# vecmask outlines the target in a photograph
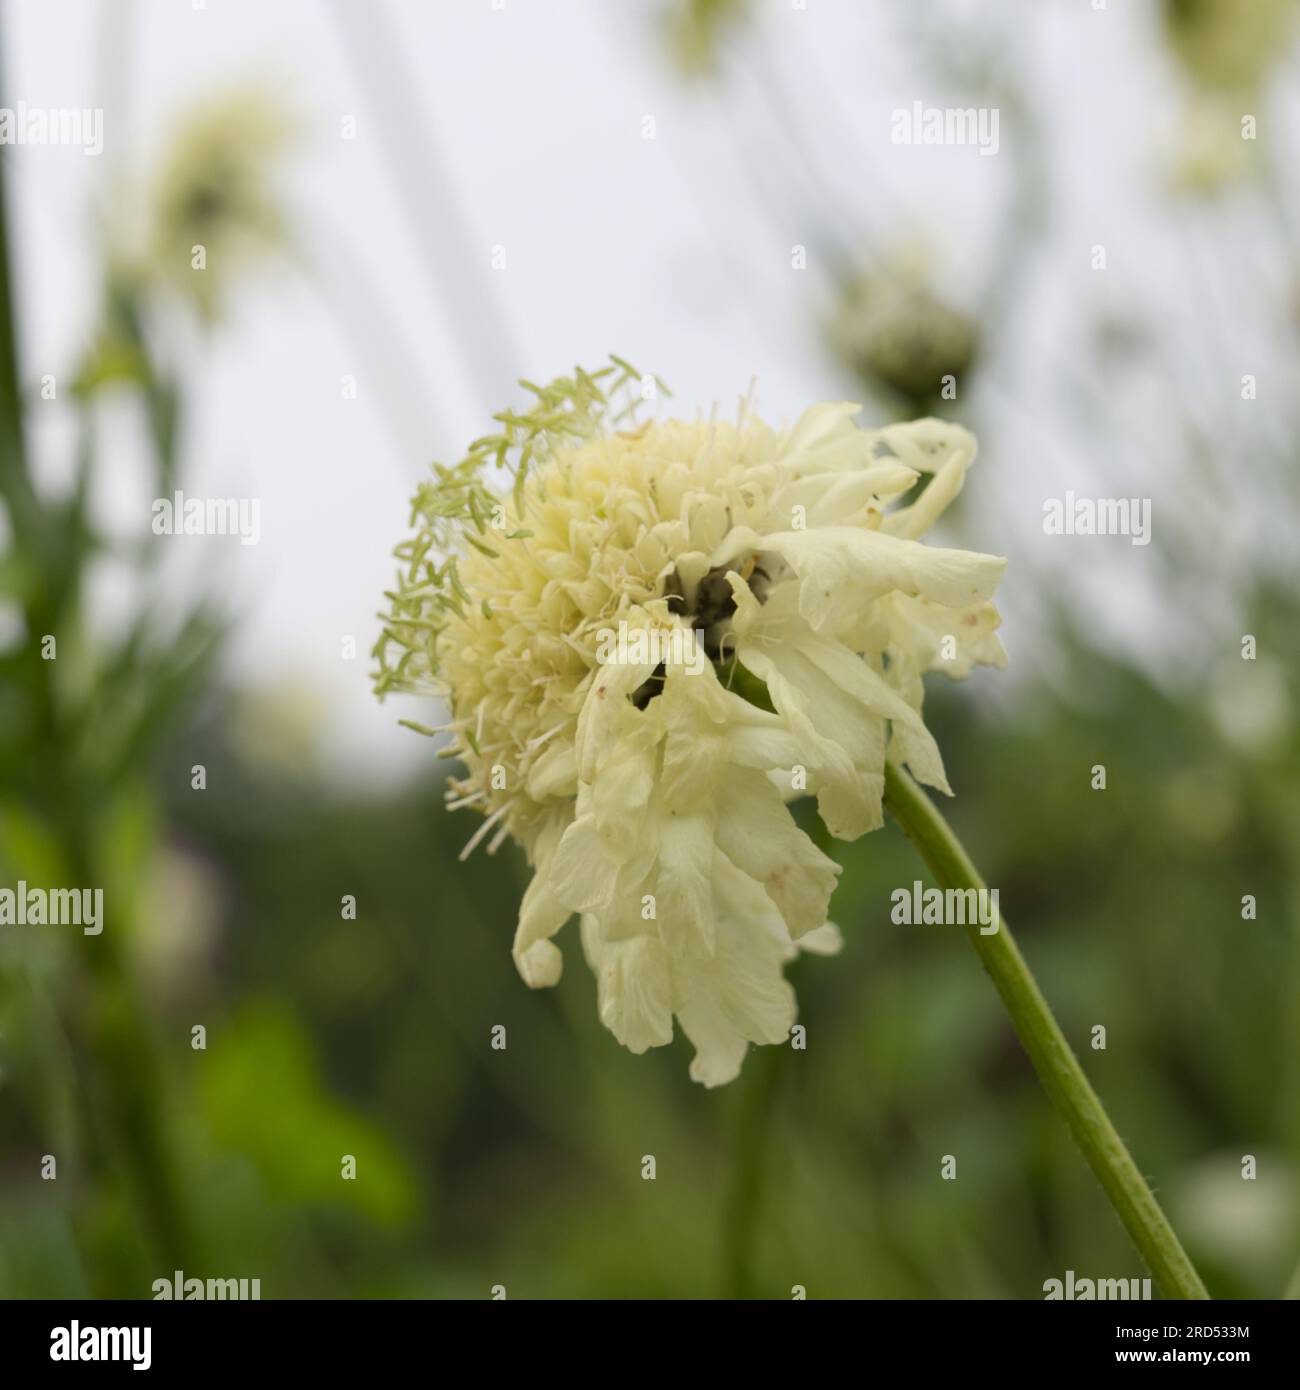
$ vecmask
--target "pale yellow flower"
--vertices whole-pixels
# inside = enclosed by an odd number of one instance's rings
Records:
[[[885,756],[894,754],[924,782],[948,790],[940,754],[921,717],[922,675],[935,668],[960,679],[977,663],[1004,665],[991,596],[1005,561],[919,542],[958,491],[976,451],[972,435],[935,419],[870,431],[856,427],[854,404],[815,405],[789,430],[774,430],[745,409],[736,422],[666,420],[621,430],[610,420],[608,397],[637,380],[629,370],[562,381],[540,392],[535,413],[503,417],[506,428],[416,497],[420,534],[399,551],[407,566],[381,646],[381,688],[443,693],[465,775],[450,780],[449,804],[480,809],[490,850],[509,834],[521,843],[535,872],[521,907],[513,955],[530,986],[554,985],[562,969],[556,934],[578,913],[584,952],[596,976],[601,1021],[635,1053],[671,1040],[674,1017],[697,1048],[691,1076],[713,1086],[736,1076],[748,1044],[784,1042],[796,1017],[783,967],[799,947],[827,952],[838,944],[826,912],[839,869],[795,824],[785,803],[809,793],[832,834],[850,840],[881,824]],[[511,499],[497,499],[480,483],[482,465],[514,449],[528,455]],[[888,509],[922,479],[928,483],[911,504]],[[612,660],[611,632],[635,635]]]
[[[163,289],[189,301],[204,321],[218,319],[233,281],[271,256],[288,250],[289,230],[275,185],[279,165],[291,145],[298,126],[286,105],[273,90],[261,84],[247,83],[216,93],[183,111],[172,127],[157,170],[123,221],[114,273],[133,283]]]

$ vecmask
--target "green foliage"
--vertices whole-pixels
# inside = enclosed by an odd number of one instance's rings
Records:
[[[846,941],[839,959],[802,958],[792,966],[808,1048],[766,1048],[730,1089],[707,1093],[687,1081],[683,1041],[634,1058],[600,1025],[574,922],[560,934],[567,970],[555,991],[528,991],[516,975],[509,948],[526,874],[514,849],[458,863],[464,828],[444,812],[436,762],[407,786],[361,792],[320,768],[259,761],[240,750],[238,701],[214,677],[223,621],[209,602],[178,613],[171,594],[143,605],[112,642],[87,621],[88,577],[106,552],[87,505],[98,451],[91,412],[102,391],[132,392],[147,417],[155,491],[171,493],[189,386],[149,349],[149,305],[137,282],[105,267],[102,319],[70,376],[80,439],[67,492],[38,493],[29,468],[2,195],[0,199],[0,600],[16,606],[24,635],[58,634],[57,662],[27,639],[0,651],[0,873],[6,881],[103,883],[114,918],[91,952],[52,932],[0,935],[0,1297],[141,1297],[162,1273],[260,1276],[267,1296],[485,1297],[500,1282],[516,1297],[791,1296],[1035,1297],[1066,1270],[1118,1278],[1144,1273],[1032,1073],[990,987],[958,932],[891,923],[889,893],[925,874],[892,826],[850,846],[829,841],[806,802],[799,819],[845,869],[832,908]],[[1158,683],[1051,611],[1041,639],[1058,657],[1052,680],[1029,676],[995,708],[981,709],[979,679],[956,694],[934,681],[926,708],[958,795],[946,810],[992,885],[1070,1039],[1217,1296],[1276,1296],[1300,1252],[1300,733],[1295,595],[1259,590],[1245,606],[1248,627],[1280,664],[1285,716],[1271,743],[1251,745],[1212,715],[1196,682]],[[544,387],[419,491],[378,656],[380,691],[420,689],[436,675],[435,635],[457,605],[456,544],[492,547],[491,507],[514,494],[513,538],[527,532],[518,497],[533,463],[621,411],[638,374],[619,360]],[[681,4],[686,56],[712,61],[745,5]],[[174,770],[200,760],[224,773],[201,798],[180,792]],[[182,863],[159,907],[147,890],[170,855]],[[150,551],[128,555],[137,589],[150,593]],[[1259,1179],[1240,1178],[1241,1153],[1258,1156]],[[1108,766],[1107,791],[1088,785],[1096,762]],[[942,1155],[958,1157],[956,1181],[939,1177]],[[1243,893],[1258,899],[1256,920],[1241,917]],[[164,936],[182,948],[163,970]]]
[[[265,1001],[247,1004],[220,1028],[220,1044],[205,1057],[201,1085],[205,1111],[215,1142],[246,1155],[256,1167],[272,1200],[288,1204],[348,1202],[377,1223],[390,1227],[413,1218],[415,1201],[406,1167],[384,1132],[340,1103],[328,1092],[303,1025],[283,1005]],[[364,1181],[341,1177],[343,1156],[351,1155]]]

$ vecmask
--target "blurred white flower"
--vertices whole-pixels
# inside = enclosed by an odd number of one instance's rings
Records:
[[[1213,193],[1250,168],[1256,147],[1252,139],[1243,139],[1242,118],[1260,114],[1257,109],[1272,71],[1282,64],[1295,35],[1296,7],[1293,0],[1164,0],[1162,7],[1163,30],[1168,46],[1189,84],[1189,100],[1179,118],[1174,172],[1177,183],[1191,192]]]
[[[671,1041],[674,1016],[698,1050],[690,1074],[709,1086],[735,1078],[748,1044],[784,1042],[795,1019],[795,1000],[782,969],[801,944],[823,953],[838,944],[826,912],[839,869],[796,825],[784,803],[811,793],[831,834],[849,840],[881,825],[885,758],[891,752],[924,781],[947,791],[941,756],[921,717],[923,673],[936,669],[960,679],[977,663],[1004,665],[991,596],[1006,561],[919,542],[960,489],[976,448],[970,433],[934,419],[869,431],[854,426],[854,404],[819,404],[782,432],[742,411],[738,422],[670,420],[619,431],[609,420],[610,389],[637,382],[629,369],[613,380],[584,374],[541,390],[535,413],[500,417],[507,427],[415,498],[420,534],[398,551],[407,565],[380,648],[380,689],[440,691],[449,702],[464,776],[450,781],[449,805],[479,808],[491,850],[509,833],[523,845],[535,872],[521,908],[513,955],[530,986],[556,984],[563,962],[553,938],[576,912],[604,1023],[634,1053]],[[518,447],[526,461],[509,504],[481,491],[478,466]],[[634,637],[612,661],[609,633],[620,624]],[[910,505],[886,510],[925,477],[929,484]],[[689,660],[692,639],[708,660]]]
[[[1295,712],[1291,684],[1284,666],[1274,658],[1263,656],[1252,662],[1233,660],[1209,684],[1206,694],[1210,713],[1222,737],[1241,752],[1262,759],[1281,753],[1294,737]]]
[[[1254,1178],[1244,1179],[1240,1152],[1222,1152],[1211,1155],[1184,1172],[1175,1183],[1169,1199],[1181,1231],[1210,1257],[1259,1282],[1271,1285],[1285,1278],[1294,1260],[1290,1237],[1300,1210],[1300,1192],[1285,1157],[1275,1152],[1256,1152],[1257,1170]]]
[[[144,882],[130,947],[136,970],[153,999],[167,1008],[198,996],[208,982],[220,934],[222,884],[218,873],[209,862],[178,847],[165,846],[154,856]]]
[[[297,125],[282,97],[268,86],[250,82],[210,96],[182,113],[173,128],[155,176],[124,217],[118,233],[117,275],[127,282],[162,288],[186,298],[205,321],[217,319],[233,281],[265,258],[287,250],[290,235],[274,184],[278,165],[292,143]]]
[[[1189,78],[1205,91],[1231,96],[1238,101],[1254,96],[1269,70],[1284,57],[1295,28],[1294,0],[1164,0],[1162,11],[1164,33],[1175,58]]]

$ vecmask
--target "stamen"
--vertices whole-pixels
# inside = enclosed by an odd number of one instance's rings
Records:
[[[501,806],[484,820],[483,824],[478,828],[462,850],[458,857],[461,862],[465,861],[493,827],[507,812],[513,804],[513,798]]]

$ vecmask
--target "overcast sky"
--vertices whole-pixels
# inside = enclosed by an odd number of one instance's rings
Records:
[[[397,767],[426,757],[428,748],[393,722],[417,711],[373,702],[365,660],[412,488],[433,456],[451,458],[515,397],[514,378],[541,379],[615,351],[667,379],[685,413],[730,406],[756,380],[760,411],[777,421],[820,399],[861,397],[818,333],[826,280],[791,267],[792,245],[822,254],[826,232],[891,252],[925,239],[941,284],[959,299],[974,292],[999,244],[1013,161],[1029,155],[1013,113],[1003,110],[998,154],[892,145],[894,109],[971,104],[898,18],[913,7],[831,0],[756,5],[763,45],[739,38],[716,84],[688,88],[669,67],[654,24],[656,5],[587,0],[489,0],[348,4],[346,0],[113,0],[10,0],[4,6],[5,105],[104,107],[105,154],[48,148],[4,149],[16,234],[27,380],[70,371],[99,310],[96,216],[112,180],[141,181],[165,145],[176,113],[249,77],[264,81],[298,113],[302,138],[280,184],[299,248],[295,262],[250,280],[218,333],[182,345],[197,387],[182,484],[192,494],[259,498],[262,540],[250,548],[219,539],[175,547],[175,590],[214,583],[241,615],[229,659],[236,677],[312,694],[326,712],[329,756],[346,769]],[[1010,553],[1033,541],[1044,496],[1090,477],[1060,392],[1070,339],[1087,315],[1122,314],[1138,294],[1175,322],[1189,298],[1163,253],[1168,217],[1151,210],[1148,191],[1179,121],[1175,78],[1153,38],[1153,6],[1072,2],[936,6],[981,19],[984,39],[1012,56],[1049,149],[1054,220],[1031,267],[1009,343],[981,401],[986,453],[972,480],[979,527],[1007,518],[1003,534],[977,534],[980,548]],[[112,466],[98,481],[99,507],[121,534],[144,534],[152,501],[129,411],[106,411]],[[1126,578],[1142,557],[1111,548],[1106,562],[1117,621],[1142,631],[1160,620]],[[51,403],[33,433],[42,478],[55,487],[70,463],[67,407]],[[106,622],[130,599],[108,572],[94,596]],[[1139,450],[1132,489],[1157,498],[1177,481],[1143,475]],[[1108,275],[1091,275],[1089,251],[1108,245]],[[355,634],[362,656],[345,664],[339,643]],[[357,400],[340,399],[343,376],[357,377]],[[941,29],[933,38],[941,53],[959,31]]]

